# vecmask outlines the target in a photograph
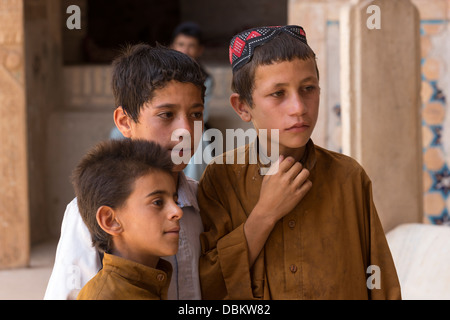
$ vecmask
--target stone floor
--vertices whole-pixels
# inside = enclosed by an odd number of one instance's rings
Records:
[[[21,269],[9,270],[0,270],[0,300],[39,300],[43,299],[48,281],[52,270],[56,250],[57,240],[51,240],[36,245],[32,247],[31,252],[30,267]]]

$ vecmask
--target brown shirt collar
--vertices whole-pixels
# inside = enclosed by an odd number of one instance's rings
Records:
[[[167,295],[168,287],[170,283],[172,268],[171,264],[163,259],[160,259],[155,269],[136,262],[113,255],[105,253],[103,260],[103,271],[110,271],[118,274],[135,285],[154,293],[159,292],[162,296]]]

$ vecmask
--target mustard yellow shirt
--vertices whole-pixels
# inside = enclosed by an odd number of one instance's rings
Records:
[[[113,255],[105,253],[103,260],[103,267],[82,289],[78,295],[77,300],[166,300],[172,271],[172,267],[170,263],[160,258],[157,267],[153,268]]]
[[[202,253],[199,263],[199,272],[203,299],[401,299],[400,287],[392,257],[373,202],[371,182],[362,167],[354,160],[344,155],[316,147],[311,140],[307,143],[305,155],[301,162],[310,171],[311,189],[295,208],[275,225],[253,267],[249,268],[247,244],[242,226],[258,201],[263,176],[259,174],[260,164],[249,164],[249,154],[256,154],[254,142],[222,155],[224,164],[213,163],[208,166],[199,185],[199,205],[205,232],[201,234]],[[226,164],[226,157],[236,157],[245,155],[245,164]],[[380,268],[374,280],[375,286],[369,283],[372,270],[367,268],[372,265]]]

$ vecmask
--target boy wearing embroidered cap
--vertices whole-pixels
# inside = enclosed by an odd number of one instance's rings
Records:
[[[317,121],[320,89],[318,72],[314,53],[307,43],[304,30],[298,26],[256,28],[244,31],[233,38],[230,45],[230,60],[233,70],[233,93],[230,99],[232,106],[242,120],[253,123],[261,140],[260,129],[278,129],[278,137],[267,136],[279,144],[280,157],[265,176],[261,175],[261,164],[248,163],[250,155],[259,153],[261,146],[270,144],[256,141],[220,156],[225,158],[242,153],[246,154],[246,165],[211,163],[207,168],[200,183],[198,199],[205,232],[201,235],[202,253],[199,264],[203,299],[399,299],[401,295],[395,268],[372,198],[371,182],[361,166],[351,158],[316,146],[310,138]],[[369,266],[377,266],[378,274],[373,284]]]

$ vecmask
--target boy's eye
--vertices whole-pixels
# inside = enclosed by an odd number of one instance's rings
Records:
[[[316,86],[306,86],[303,90],[308,93],[313,92],[316,88]]]
[[[177,206],[180,206],[180,202],[178,200],[178,194],[175,194],[173,197],[173,201],[175,202]]]
[[[169,118],[173,117],[173,113],[171,112],[166,112],[158,114],[158,116],[164,119],[171,119]]]
[[[203,116],[203,112],[196,112],[192,114],[192,117],[195,119],[201,119]]]
[[[280,91],[282,90],[278,91],[277,91],[271,94],[272,97],[280,97],[284,95],[284,91]]]
[[[159,207],[163,205],[163,201],[160,199],[156,199],[158,200],[155,200],[151,203],[154,205]]]

